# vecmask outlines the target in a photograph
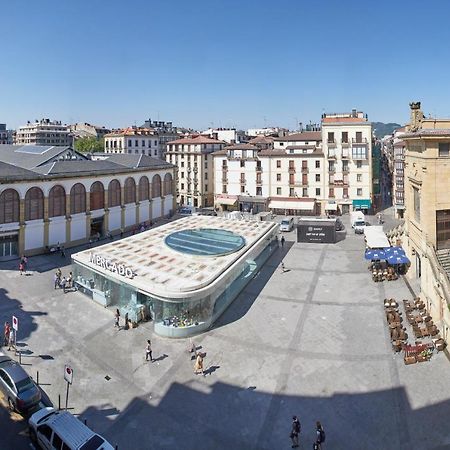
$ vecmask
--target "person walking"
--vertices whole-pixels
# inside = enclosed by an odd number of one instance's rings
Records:
[[[149,340],[147,340],[147,344],[145,349],[146,355],[146,361],[148,361],[150,359],[151,362],[153,362],[152,353],[151,341]]]
[[[24,266],[23,262],[20,262],[19,265],[19,269],[20,275],[22,275],[24,271]]]
[[[61,273],[59,269],[55,272],[54,279],[54,289],[57,289],[60,285],[61,277]]]
[[[281,261],[280,265],[280,269],[283,274],[285,271],[285,266],[283,261]]]
[[[71,272],[69,272],[69,275],[67,279],[67,287],[68,289],[72,289],[73,287],[73,273]]]
[[[11,328],[9,322],[5,322],[4,327],[4,345],[5,347],[8,345],[9,339],[10,330]]]
[[[292,425],[290,436],[292,442],[292,446],[290,447],[294,448],[299,447],[299,435],[301,431],[301,427],[300,422],[297,416],[293,416]]]
[[[61,258],[62,256],[64,259],[65,255],[66,257],[65,250],[64,246],[61,246]]]
[[[124,325],[124,329],[127,330],[129,329],[129,324],[128,313],[125,314],[125,320],[124,318],[125,322]]]
[[[9,331],[8,340],[8,351],[10,350],[11,346],[14,346],[14,329],[11,327]]]
[[[318,449],[320,450],[322,449],[322,445],[325,441],[325,432],[321,422],[317,421],[316,424],[316,441],[318,445],[319,443]]]
[[[203,354],[199,352],[200,353],[197,353],[196,361],[194,367],[194,373],[197,374],[200,372],[204,375],[203,362]]]
[[[281,247],[283,248],[285,243],[285,239],[283,235],[281,238]]]
[[[120,320],[120,312],[118,308],[117,307],[115,314],[115,322],[114,327],[120,328],[119,322]]]
[[[65,292],[66,294],[66,284],[67,282],[65,277],[63,277],[60,283],[60,287],[62,288],[64,294]]]

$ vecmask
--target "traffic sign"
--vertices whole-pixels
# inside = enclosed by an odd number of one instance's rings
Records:
[[[65,365],[64,372],[64,379],[70,384],[72,384],[73,380],[73,370],[69,365]]]
[[[16,316],[12,316],[12,323],[13,329],[17,332],[19,328],[19,322],[17,317]]]

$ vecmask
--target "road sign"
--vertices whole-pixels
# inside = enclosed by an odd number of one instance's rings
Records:
[[[69,365],[65,365],[64,372],[64,378],[67,383],[72,384],[73,380],[73,370]]]
[[[19,328],[19,322],[17,317],[13,316],[12,317],[12,323],[13,329],[17,332]]]

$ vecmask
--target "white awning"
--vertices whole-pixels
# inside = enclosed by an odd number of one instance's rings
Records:
[[[335,203],[329,203],[325,206],[325,210],[330,210],[335,211],[337,210],[337,206],[339,206]]]
[[[315,203],[313,202],[296,201],[296,202],[272,200],[269,204],[269,209],[289,209],[294,210],[313,211],[314,209]]]
[[[390,244],[383,230],[383,226],[365,226],[364,229],[365,238],[367,247],[372,249],[376,249],[390,247]]]
[[[235,204],[237,200],[236,198],[216,198],[216,203],[226,205],[235,205]]]

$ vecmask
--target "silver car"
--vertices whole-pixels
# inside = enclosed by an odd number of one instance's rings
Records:
[[[4,355],[0,354],[0,389],[3,393],[11,410],[15,410],[21,413],[27,412],[39,403],[41,399],[41,393],[38,387],[21,366],[15,361]]]

